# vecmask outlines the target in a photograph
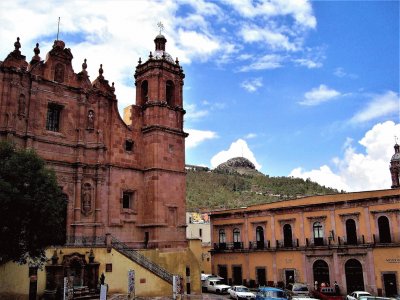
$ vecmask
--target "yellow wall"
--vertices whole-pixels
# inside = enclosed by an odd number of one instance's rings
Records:
[[[397,274],[396,278],[399,279],[400,277],[400,253],[399,248],[380,248],[378,249],[374,249],[373,252],[375,271],[375,277],[377,288],[383,288],[382,272],[396,272]]]
[[[95,257],[95,262],[100,263],[99,270],[99,275],[104,272],[105,276],[105,282],[109,287],[109,293],[127,293],[127,274],[130,269],[135,270],[135,288],[137,296],[172,296],[172,285],[163,280],[149,271],[138,265],[117,251],[113,249],[108,253],[106,248],[93,248],[93,252]],[[186,266],[190,266],[191,293],[201,293],[199,263],[195,255],[189,249],[175,250],[170,249],[162,251],[154,249],[141,251],[142,254],[163,267],[171,273],[175,275],[181,275],[186,281]],[[20,266],[12,262],[0,265],[0,298],[2,299],[9,295],[13,295],[12,299],[25,299],[29,292],[29,288],[28,265]],[[90,248],[58,248],[57,253],[59,257],[59,263],[62,263],[62,256],[71,254],[77,252],[77,253],[89,255]],[[42,295],[45,288],[45,272],[38,270],[38,296]],[[112,272],[105,272],[105,264],[112,264]],[[46,256],[50,259],[55,249],[47,249]]]

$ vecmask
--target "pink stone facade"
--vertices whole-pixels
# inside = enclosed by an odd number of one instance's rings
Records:
[[[103,240],[107,234],[135,248],[167,248],[186,247],[185,228],[185,139],[187,135],[183,130],[183,118],[184,114],[182,90],[184,75],[178,61],[173,61],[167,53],[157,56],[150,56],[146,62],[140,62],[135,73],[137,95],[136,104],[125,110],[126,124],[121,118],[117,108],[114,84],[110,85],[103,75],[104,71],[101,65],[98,77],[91,83],[86,71],[87,65],[85,60],[79,73],[75,73],[71,64],[73,57],[70,49],[65,47],[64,42],[57,40],[43,62],[40,57],[39,45],[34,50],[34,55],[29,63],[21,53],[18,38],[14,49],[0,65],[0,140],[11,140],[20,147],[33,148],[56,172],[59,184],[68,200],[67,217],[67,236],[70,243],[86,240]],[[155,41],[165,47],[166,39],[158,35]]]

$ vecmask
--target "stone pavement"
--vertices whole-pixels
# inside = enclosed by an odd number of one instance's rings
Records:
[[[220,295],[205,293],[201,294],[197,294],[183,295],[183,297],[178,296],[177,300],[224,300],[228,299],[228,295]],[[163,296],[159,297],[135,297],[135,300],[170,300],[174,299],[170,296]],[[107,297],[108,300],[126,300],[128,299],[127,294],[115,294]]]

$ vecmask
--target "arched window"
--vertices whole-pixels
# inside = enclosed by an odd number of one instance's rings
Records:
[[[147,102],[148,100],[148,81],[146,80],[142,82],[141,87],[141,99],[143,103]]]
[[[257,249],[261,249],[264,248],[264,231],[262,227],[261,226],[257,226],[256,231],[256,237]]]
[[[386,216],[382,216],[378,218],[379,239],[379,242],[382,243],[391,243],[391,236],[389,222],[388,218]]]
[[[316,260],[313,265],[313,270],[314,282],[318,281],[318,285],[320,285],[322,283],[328,283],[330,282],[329,273],[329,267],[327,263],[323,260]]]
[[[293,247],[292,234],[292,229],[290,224],[285,224],[283,228],[284,240],[284,247]]]
[[[236,242],[240,242],[240,230],[237,228],[236,227],[233,231],[233,241]]]
[[[323,227],[321,223],[320,222],[317,222],[313,223],[313,229],[314,245],[319,246],[323,245],[323,236],[324,238],[323,231]]]
[[[172,81],[170,80],[169,79],[166,83],[166,100],[168,104],[169,105],[173,105],[174,99],[174,85]]]
[[[364,289],[363,271],[361,263],[358,260],[354,259],[349,259],[345,264],[345,273],[347,290],[347,294],[349,294],[354,291],[363,291]]]
[[[219,232],[219,243],[225,243],[226,241],[225,231],[224,229],[220,229]]]
[[[236,227],[233,231],[233,236],[234,248],[237,249],[241,248],[241,247],[240,230],[237,228]]]
[[[354,220],[353,219],[349,219],[347,220],[346,221],[346,234],[347,244],[350,245],[356,245],[357,243],[357,239],[356,224]]]
[[[64,66],[60,63],[55,66],[54,79],[54,81],[61,83],[64,82]]]

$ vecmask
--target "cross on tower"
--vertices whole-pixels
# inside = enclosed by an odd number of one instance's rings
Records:
[[[157,23],[157,25],[159,29],[160,32],[159,32],[161,36],[163,29],[164,31],[164,26],[161,21]]]

